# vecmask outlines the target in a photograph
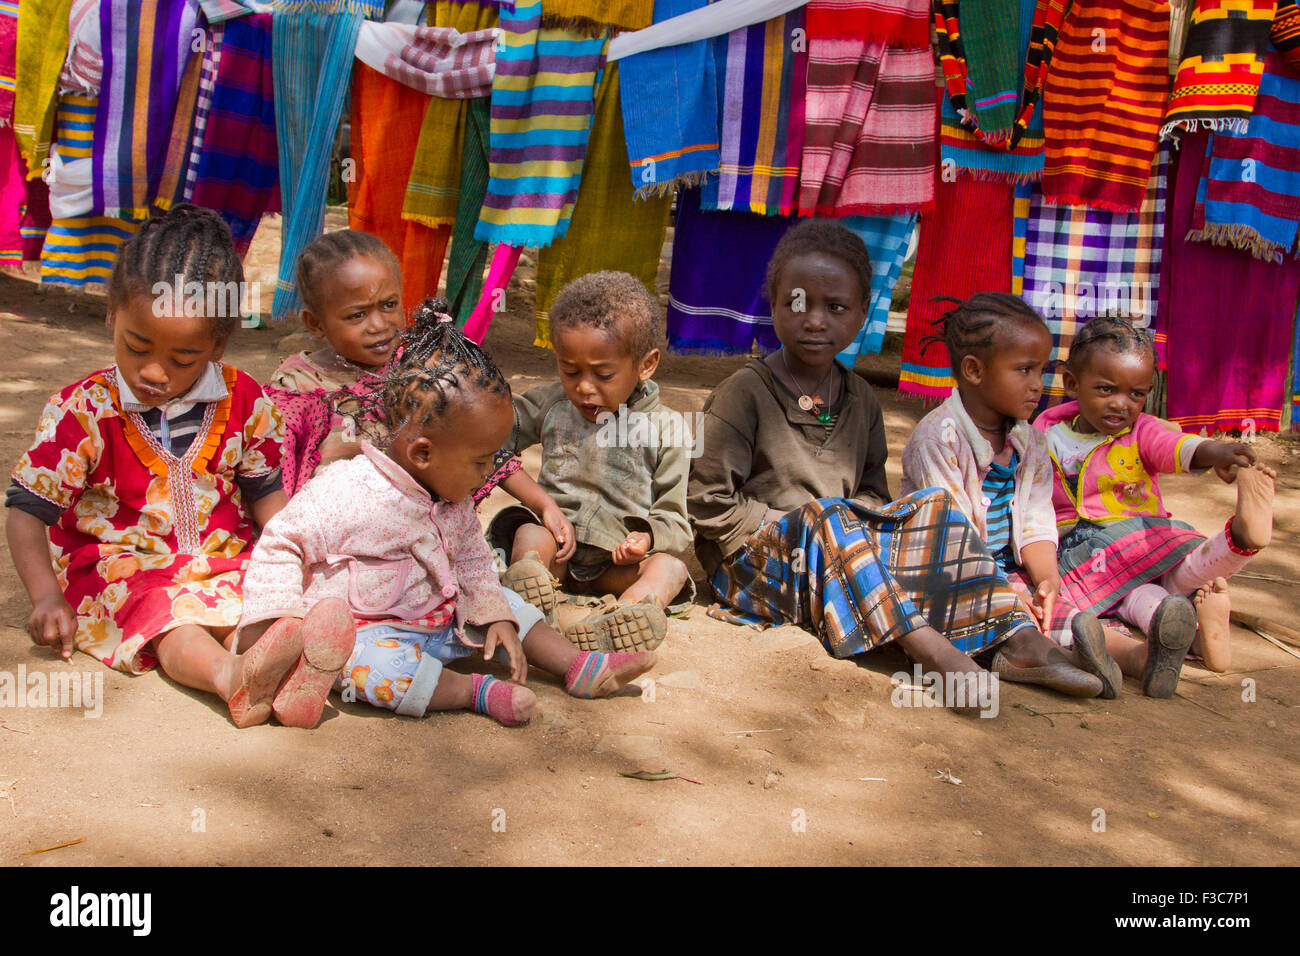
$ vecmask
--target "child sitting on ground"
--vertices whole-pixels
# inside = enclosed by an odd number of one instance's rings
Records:
[[[1103,688],[1098,677],[1075,668],[1035,627],[1006,578],[948,492],[930,488],[891,502],[884,469],[888,452],[882,411],[868,384],[834,359],[857,335],[866,317],[872,272],[864,242],[840,224],[812,219],[790,229],[778,244],[768,268],[768,296],[781,349],[762,360],[754,359],[716,388],[706,404],[700,445],[708,452],[693,464],[688,500],[698,555],[720,600],[739,613],[714,612],[751,625],[795,623],[816,632],[829,652],[842,659],[895,641],[914,660],[967,686],[982,669],[968,654],[992,653],[992,667],[1003,679],[1041,684],[1073,696],[1096,697]]]
[[[572,530],[567,542],[554,532],[557,523],[522,496],[529,508],[511,507],[498,514],[488,530],[489,541],[511,557],[503,582],[551,615],[557,603],[556,586],[594,594],[614,593],[618,603],[612,610],[592,615],[565,628],[565,634],[581,647],[639,649],[656,647],[666,634],[665,608],[674,613],[693,601],[693,586],[684,563],[676,556],[691,547],[685,502],[690,438],[681,415],[660,404],[658,385],[651,379],[659,363],[658,304],[637,278],[622,272],[602,271],[576,279],[560,290],[549,316],[560,382],[535,388],[515,398],[515,452],[540,442],[543,449],[538,491],[549,496]]]
[[[330,686],[402,715],[418,716],[437,710],[470,709],[512,726],[528,721],[537,699],[523,684],[529,661],[563,678],[567,692],[583,699],[608,695],[653,666],[653,653],[609,654],[579,651],[552,629],[532,626],[541,615],[520,600],[512,608],[500,584],[470,496],[490,473],[496,452],[505,444],[514,423],[509,386],[490,357],[449,323],[423,322],[406,334],[402,352],[366,400],[382,421],[387,451],[363,440],[360,456],[334,464],[305,485],[265,529],[248,568],[243,627],[254,633],[271,622],[290,629],[307,612],[330,619],[340,655],[314,661],[317,679],[277,712],[282,722],[311,727],[319,720]],[[481,648],[485,660],[504,648],[514,683],[442,670],[444,663],[469,656]]]
[[[1188,646],[1214,671],[1226,670],[1230,662],[1228,577],[1242,569],[1271,539],[1275,471],[1258,463],[1250,446],[1173,433],[1142,409],[1154,383],[1155,357],[1150,338],[1124,318],[1095,318],[1082,328],[1073,340],[1062,382],[1071,400],[1045,412],[1034,423],[1048,438],[1055,469],[1053,504],[1062,533],[1059,557],[1063,589],[1080,607],[1099,612],[1109,611],[1148,634],[1147,644],[1120,637],[1110,651],[1126,674],[1138,674],[1150,666],[1150,651],[1159,649],[1162,687],[1172,694]],[[1171,518],[1161,499],[1157,475],[1210,468],[1224,481],[1237,483],[1237,508],[1222,532],[1206,540],[1189,525]]]
[[[1019,297],[1004,293],[980,293],[950,310],[939,320],[957,387],[949,397],[921,420],[903,449],[903,491],[936,486],[949,492],[1028,605],[1045,633],[1063,647],[1072,648],[1077,665],[1104,681],[1103,697],[1114,698],[1122,689],[1122,674],[1106,652],[1107,635],[1093,614],[1081,614],[1071,601],[1062,597],[1057,561],[1057,531],[1051,507],[1052,467],[1045,439],[1028,424],[1043,391],[1042,375],[1051,354],[1051,335],[1042,317]]]
[[[216,213],[185,204],[145,221],[119,252],[108,287],[108,319],[116,364],[69,386],[50,400],[40,419],[35,443],[15,468],[6,497],[8,545],[34,608],[27,627],[34,642],[58,647],[68,660],[74,645],[112,668],[139,675],[157,666],[181,685],[220,695],[240,728],[267,720],[278,689],[293,694],[303,679],[303,631],[273,629],[241,656],[232,634],[241,614],[241,582],[257,525],[265,525],[285,503],[279,471],[281,421],[254,379],[219,361],[237,321],[238,307],[217,315],[186,315],[193,282],[205,290],[233,288],[245,278],[227,226]],[[182,284],[163,306],[155,286]]]

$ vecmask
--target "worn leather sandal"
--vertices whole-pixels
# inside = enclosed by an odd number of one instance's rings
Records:
[[[1196,636],[1197,620],[1194,606],[1186,597],[1171,595],[1163,600],[1155,611],[1147,638],[1147,659],[1142,678],[1143,694],[1155,698],[1168,698],[1173,696],[1177,688],[1186,653]]]

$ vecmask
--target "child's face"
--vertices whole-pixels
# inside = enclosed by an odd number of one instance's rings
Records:
[[[1153,385],[1154,371],[1152,356],[1146,352],[1120,352],[1104,345],[1091,349],[1087,357],[1087,366],[1077,376],[1068,369],[1062,374],[1066,395],[1078,401],[1080,418],[1094,431],[1107,435],[1115,435],[1131,427],[1145,406],[1146,399]]]
[[[214,339],[208,318],[199,316],[154,315],[154,300],[147,296],[133,296],[109,315],[116,364],[130,389],[142,403],[152,406],[160,405],[184,394],[194,385],[210,361],[217,361],[224,352],[226,341]]]
[[[807,253],[790,259],[781,270],[777,284],[777,298],[772,304],[775,333],[785,348],[789,366],[796,373],[827,371],[837,354],[852,342],[860,330],[865,319],[867,290],[863,290],[856,272],[839,258],[822,253]]]
[[[370,256],[356,256],[344,262],[333,272],[323,278],[315,299],[321,304],[319,312],[303,309],[303,323],[313,335],[326,341],[340,355],[349,361],[367,368],[379,368],[387,363],[399,342],[399,335],[405,324],[398,278],[387,264]]]
[[[464,397],[454,395],[442,419],[428,425],[413,439],[400,434],[394,438],[389,454],[427,490],[446,501],[459,501],[468,497],[481,486],[491,474],[495,454],[507,443],[514,424],[513,407],[508,397],[475,390]]]
[[[969,354],[962,359],[960,372],[964,384],[974,387],[984,405],[992,411],[1007,418],[1020,420],[1029,418],[1035,410],[1043,391],[1042,375],[1051,354],[1052,344],[1051,336],[1045,326],[1009,324],[996,332],[990,358],[985,361]]]
[[[649,380],[659,363],[660,353],[656,348],[638,358],[627,353],[616,336],[605,330],[579,325],[552,331],[552,342],[556,356],[559,374],[566,396],[587,421],[595,422],[602,411],[617,413],[619,406],[626,404],[639,382]]]

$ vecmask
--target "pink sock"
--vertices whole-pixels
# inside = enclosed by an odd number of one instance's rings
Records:
[[[474,674],[472,678],[472,693],[471,710],[477,713],[486,714],[505,726],[517,726],[527,722],[531,717],[537,698],[527,688],[499,680],[488,675]]]
[[[1190,595],[1203,585],[1217,577],[1227,578],[1242,570],[1251,559],[1252,555],[1243,555],[1235,553],[1230,549],[1226,534],[1221,531],[1206,540],[1161,579],[1160,583],[1172,594]]]
[[[590,699],[600,694],[610,692],[651,667],[654,660],[653,654],[645,652],[618,652],[612,653],[580,652],[575,657],[564,678],[565,690],[574,697]],[[604,686],[609,675],[617,675],[614,687]]]
[[[1159,605],[1170,593],[1163,587],[1152,582],[1140,586],[1126,596],[1115,608],[1115,614],[1128,624],[1138,627],[1145,633],[1149,633],[1151,622]]]

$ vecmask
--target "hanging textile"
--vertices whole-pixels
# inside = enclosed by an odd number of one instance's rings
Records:
[[[1300,313],[1298,311],[1295,322],[1295,332],[1291,373],[1291,397],[1290,426],[1292,431],[1300,431]]]
[[[326,193],[330,162],[349,83],[357,36],[363,16],[382,17],[384,4],[379,0],[333,0],[329,2],[291,0],[276,8],[272,21],[272,40],[277,140],[283,217],[279,273],[273,305],[273,317],[280,320],[302,305],[295,278],[297,260],[304,247],[323,231]]]
[[[69,17],[72,0],[23,0],[18,10],[13,128],[30,178],[39,178],[44,172],[53,134],[58,79],[68,51]]]
[[[541,21],[543,26],[582,31],[590,35],[602,34],[607,28],[634,31],[650,26],[653,21],[654,0],[545,0]]]
[[[835,40],[810,37],[804,139],[800,177],[799,214],[836,216],[891,214],[921,211],[933,206],[936,158],[937,105],[932,51],[887,48],[878,41]]]
[[[22,208],[22,216],[20,230],[24,262],[39,262],[42,256],[44,241],[52,220],[49,208],[49,188],[42,178],[28,179],[26,185],[26,200]],[[21,165],[22,160],[20,155],[19,160]]]
[[[475,239],[473,235],[489,178],[488,165],[490,106],[487,97],[469,101],[466,110],[457,213],[451,236],[445,290],[450,312],[463,327],[481,296],[489,243]]]
[[[208,24],[215,25],[224,23],[232,19],[246,16],[250,14],[252,10],[235,0],[198,0]]]
[[[717,179],[709,178],[702,188],[702,209],[735,209],[773,215],[791,215],[795,206],[803,142],[807,60],[806,45],[793,42],[804,28],[802,9],[760,24],[734,31],[714,42],[715,64],[721,110],[720,162]]]
[[[18,22],[18,10],[16,0],[0,0],[0,128],[12,129],[16,68]]]
[[[953,182],[938,182],[934,211],[921,216],[918,247],[905,332],[899,385],[900,393],[920,396],[928,402],[944,399],[954,386],[948,355],[937,321],[953,304],[930,301],[934,296],[951,296],[964,299],[978,292],[1010,292],[1013,239],[1014,189],[1013,185],[963,177]],[[931,336],[939,336],[939,341],[924,341]]]
[[[1204,240],[1248,250],[1255,257],[1278,262],[1295,250],[1300,218],[1300,78],[1290,72],[1276,49],[1269,49],[1254,112],[1244,133],[1225,130],[1211,135],[1208,174],[1200,181],[1189,240]]]
[[[1243,129],[1252,111],[1262,73],[1269,34],[1278,0],[1196,0],[1161,134],[1167,136],[1177,129]]]
[[[811,0],[807,7],[807,27],[809,35],[829,38],[879,40],[891,46],[907,49],[928,48],[930,43],[930,17],[929,0]]]
[[[866,317],[862,330],[853,342],[836,357],[849,368],[853,367],[859,355],[880,352],[887,326],[894,288],[898,281],[917,219],[916,215],[909,215],[870,217],[848,217],[840,220],[841,224],[861,237],[867,247],[872,269],[872,282]]]
[[[1159,293],[1161,258],[1164,238],[1168,156],[1167,146],[1156,154],[1139,213],[1121,213],[1079,206],[1055,205],[1045,201],[1040,187],[1031,186],[1023,258],[1023,285],[1019,293],[1046,321],[1053,338],[1052,363],[1044,376],[1043,409],[1064,399],[1062,370],[1077,330],[1097,315],[1117,315],[1131,319],[1137,327],[1148,327],[1154,322]]]
[[[244,258],[264,213],[279,211],[278,158],[272,66],[272,30],[270,13],[259,13],[226,22],[223,29],[221,49],[203,147],[199,157],[191,201],[219,212],[230,227],[236,251]]]
[[[701,185],[719,166],[719,124],[715,60],[709,40],[697,40],[626,57],[621,63],[621,104],[632,183],[639,198],[670,193],[679,185]],[[708,0],[655,0],[655,23],[704,7]]]
[[[378,236],[392,250],[401,267],[403,304],[409,313],[424,298],[436,294],[451,231],[449,224],[435,229],[401,218],[405,184],[419,135],[419,125],[428,96],[358,62],[354,69],[351,97],[351,140],[357,175],[349,190],[349,228]]]
[[[625,173],[625,145],[620,106],[618,65],[608,66],[596,97],[596,113],[570,232],[538,253],[535,294],[537,323],[535,345],[550,348],[549,312],[561,288],[572,280],[600,270],[617,270],[632,274],[653,293],[671,205],[669,196],[633,202],[633,190]]]
[[[356,58],[373,69],[427,95],[463,99],[490,95],[493,76],[497,30],[491,29],[462,33],[454,29],[432,26],[415,26],[399,23],[378,23],[367,21],[362,24],[357,43]]]
[[[1278,431],[1292,337],[1290,317],[1294,315],[1300,286],[1300,262],[1289,257],[1280,264],[1258,259],[1239,249],[1183,240],[1191,223],[1200,179],[1208,168],[1207,132],[1187,133],[1181,146],[1169,225],[1168,268],[1159,319],[1167,377],[1167,417],[1191,432],[1236,429],[1263,431]]]
[[[1270,39],[1282,60],[1293,74],[1300,73],[1300,7],[1295,0],[1279,0],[1275,17],[1270,29]]]
[[[493,314],[505,310],[505,291],[516,268],[523,248],[504,244],[497,245],[481,298],[461,330],[479,345],[486,336]]]
[[[740,212],[710,212],[701,210],[699,189],[679,192],[673,241],[667,321],[667,337],[673,351],[715,354],[747,354],[756,342],[764,349],[773,350],[780,346],[772,326],[771,308],[766,298],[766,266],[779,240],[792,223],[792,218]]]
[[[475,237],[483,240],[543,247],[566,233],[575,200],[594,109],[594,94],[603,66],[607,37],[586,38],[568,31],[540,27],[541,0],[517,0],[514,12],[501,11],[502,34],[491,98],[490,178]]]
[[[621,33],[611,41],[608,52],[610,62],[646,52],[712,38],[752,24],[761,23],[806,5],[809,0],[713,0],[706,5],[695,5],[678,15],[666,18],[662,15],[657,1],[655,11],[655,22],[645,29]]]
[[[50,154],[49,201],[52,217],[61,219],[91,215],[93,211],[93,130],[97,107],[95,96],[64,93],[60,98],[56,111],[56,143]]]
[[[17,3],[0,2],[0,270],[21,270],[23,257],[20,231],[23,205],[25,200],[25,178],[12,125],[14,80],[17,40]]]
[[[186,169],[186,179],[181,199],[187,202],[191,201],[197,179],[198,167],[206,140],[206,130],[219,67],[224,29],[224,24],[215,24],[207,28],[196,102],[189,156]]]
[[[1170,9],[1166,0],[1078,0],[1066,16],[1046,84],[1044,108],[1046,151],[1042,188],[1046,202],[1089,206],[1123,212],[1136,212],[1141,205],[1156,150],[1168,95],[1167,60]]]

